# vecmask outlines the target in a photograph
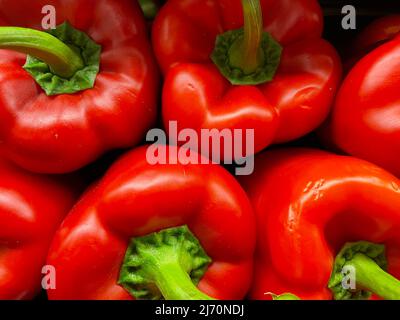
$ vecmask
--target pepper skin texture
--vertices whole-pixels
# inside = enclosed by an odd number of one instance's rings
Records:
[[[375,20],[371,23],[359,34],[351,45],[349,56],[351,57],[345,64],[345,69],[349,70],[362,58],[367,54],[375,49],[381,45],[391,40],[399,35],[400,31],[400,15],[389,15]]]
[[[289,292],[303,299],[331,299],[332,295],[327,286],[332,270],[335,256],[346,242],[368,241],[386,245],[386,252],[388,263],[388,272],[398,278],[400,274],[399,246],[400,242],[400,181],[389,173],[372,164],[356,158],[336,155],[317,150],[307,149],[282,149],[261,154],[256,159],[256,170],[253,175],[242,180],[242,185],[249,195],[256,215],[258,239],[255,260],[255,274],[250,295],[251,299],[271,299],[270,293],[281,294]]]
[[[160,164],[150,165],[146,159],[147,147],[141,147],[127,154],[114,164],[102,180],[87,192],[65,220],[56,235],[49,253],[48,263],[55,266],[57,273],[57,289],[48,291],[49,299],[118,300],[132,299],[128,292],[117,283],[124,256],[131,238],[144,236],[164,229],[187,225],[200,242],[208,255],[213,260],[197,288],[216,299],[242,299],[246,294],[251,282],[255,241],[255,232],[254,217],[250,203],[245,193],[235,179],[221,167],[213,164],[205,165]],[[163,146],[160,152],[174,152],[178,148]]]
[[[74,203],[77,194],[67,185],[47,177],[28,173],[1,159],[0,164],[0,276],[0,300],[32,299],[41,291],[42,268],[45,264],[48,251],[52,238],[64,218]]]
[[[111,149],[132,147],[142,140],[146,132],[155,122],[157,110],[157,101],[158,73],[147,36],[146,26],[141,10],[136,1],[126,0],[4,0],[0,6],[0,25],[26,27],[42,30],[41,23],[43,18],[42,9],[46,4],[56,7],[57,25],[67,21],[76,28],[86,33],[98,44],[102,46],[100,69],[94,88],[82,91],[75,94],[63,94],[48,97],[31,76],[22,68],[26,59],[26,55],[4,50],[0,50],[0,153],[24,168],[38,173],[66,173],[80,168],[95,160],[106,151]]]
[[[398,37],[376,49],[365,57],[351,70],[340,89],[329,121],[322,134],[323,138],[341,150],[349,154],[372,162],[379,165],[396,175],[400,176],[399,156],[400,152],[400,94],[398,89],[400,84],[400,38]]]
[[[400,15],[390,15],[377,19],[367,26],[357,37],[354,43],[353,47],[358,50],[366,53],[373,50],[381,44],[390,40],[397,36],[400,32]]]
[[[265,31],[269,32],[283,47],[280,66],[272,81],[256,86],[232,86],[211,61],[210,56],[213,50],[217,36],[227,31],[242,28],[244,21],[241,0],[214,0],[210,1],[196,0],[170,0],[163,6],[154,22],[153,31],[153,46],[159,63],[165,76],[162,103],[162,109],[164,125],[167,129],[169,121],[177,121],[180,129],[191,128],[197,131],[203,129],[255,129],[255,152],[259,152],[272,143],[283,143],[301,137],[318,127],[328,114],[341,74],[341,64],[335,49],[321,38],[323,26],[323,18],[317,1],[309,0],[267,0],[261,1]]]

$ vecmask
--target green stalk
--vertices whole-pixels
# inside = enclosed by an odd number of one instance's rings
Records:
[[[395,278],[391,275],[383,270],[375,261],[363,254],[357,252],[352,259],[344,265],[348,267],[353,267],[356,271],[356,285],[367,290],[386,300],[400,300],[400,281]]]
[[[181,266],[177,263],[169,263],[171,264],[159,265],[155,274],[155,283],[161,292],[163,296],[166,300],[214,300],[199,290],[194,284],[188,273],[183,270]]]
[[[285,301],[294,300],[302,300],[299,297],[293,294],[289,293],[283,293],[285,294],[278,295],[272,294],[272,297],[274,301],[278,301],[281,300]]]
[[[222,75],[233,85],[257,85],[266,83],[273,80],[280,64],[282,49],[281,45],[274,39],[272,35],[264,31],[262,11],[260,0],[242,0],[244,23],[243,28],[228,31],[222,34],[217,36],[215,47],[211,55],[211,59],[218,68]]]
[[[39,31],[33,29],[16,27],[0,27],[0,49],[5,49],[12,50],[30,55],[46,63],[55,74],[63,78],[71,78],[76,72],[84,67],[84,63],[81,56],[71,48],[60,40],[53,36],[45,32]]]
[[[144,299],[155,300],[159,299],[174,300],[215,300],[199,290],[197,285],[205,273],[211,261],[205,252],[197,238],[192,234],[187,226],[182,226],[163,230],[142,237],[132,238],[127,250],[124,261],[122,265],[119,280],[119,284],[123,286],[135,299]]]
[[[263,35],[263,21],[261,5],[259,0],[242,0],[244,19],[244,36],[234,43],[234,44],[230,50],[230,64],[242,70],[247,74],[251,74],[262,64],[263,54],[261,47],[261,43]]]
[[[391,300],[400,300],[400,281],[395,278],[386,272],[387,266],[387,262],[385,245],[381,244],[375,244],[365,241],[345,244],[335,259],[331,276],[327,287],[332,291],[333,296],[335,300],[362,300],[369,299],[373,293],[384,299]]]

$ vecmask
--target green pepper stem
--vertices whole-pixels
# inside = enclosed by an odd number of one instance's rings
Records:
[[[354,267],[356,272],[356,283],[357,285],[370,291],[382,298],[388,300],[400,300],[400,281],[395,278],[385,271],[374,261],[372,259],[361,253],[356,253],[352,259],[344,265],[347,266]]]
[[[142,299],[191,300],[215,300],[210,297],[199,290],[196,286],[205,273],[211,260],[207,255],[198,240],[191,232],[187,226],[182,226],[163,230],[141,237],[132,238],[128,247],[121,269],[119,280],[119,284],[123,286],[131,295],[137,299]]]
[[[184,271],[181,266],[177,263],[169,263],[171,264],[161,265],[155,274],[155,282],[157,286],[166,300],[214,300],[214,299],[205,294],[198,289],[193,282],[187,272]]]
[[[278,295],[271,293],[271,295],[274,301],[285,300],[283,301],[294,300],[302,300],[297,296],[295,295],[290,293],[286,293],[279,295]]]
[[[230,51],[230,64],[242,70],[247,74],[253,73],[262,63],[262,51],[261,46],[263,31],[263,20],[260,0],[242,0],[244,19],[244,36],[237,41],[232,47]]]
[[[64,78],[71,78],[76,72],[84,67],[84,63],[81,56],[71,48],[60,40],[53,36],[45,32],[39,31],[33,29],[16,27],[0,27],[0,49],[6,49],[28,54],[46,63],[55,74]]]
[[[155,18],[157,14],[159,9],[157,5],[154,0],[139,0],[139,3],[146,19],[153,19]]]

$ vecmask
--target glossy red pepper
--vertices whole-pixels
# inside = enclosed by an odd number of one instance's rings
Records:
[[[249,200],[240,186],[228,172],[216,165],[148,164],[146,147],[142,147],[127,154],[114,165],[100,182],[90,189],[67,217],[56,235],[49,254],[48,263],[57,269],[57,288],[47,292],[50,299],[164,299],[240,299],[245,296],[251,282],[255,239],[254,217]],[[168,154],[178,152],[178,148],[162,146],[159,151]]]
[[[399,90],[400,82],[400,38],[398,37],[376,49],[365,57],[351,70],[339,91],[330,120],[324,134],[327,139],[341,150],[349,154],[371,161],[400,176],[400,165],[399,161],[400,147],[400,94]]]
[[[0,48],[13,50],[0,50],[0,153],[28,170],[43,173],[64,173],[78,169],[91,162],[110,149],[131,147],[140,142],[149,128],[154,124],[156,116],[158,74],[147,36],[145,21],[137,1],[127,0],[5,0],[0,3],[0,25],[24,27],[24,29],[4,27],[0,28]],[[56,10],[58,29],[50,31],[52,35],[34,30],[41,30],[42,8],[51,4]]]
[[[391,276],[400,277],[400,180],[377,166],[356,158],[336,155],[317,150],[305,149],[284,149],[264,153],[256,158],[256,169],[253,175],[242,180],[242,184],[250,197],[256,214],[258,240],[255,261],[255,273],[250,298],[255,299],[271,299],[271,293],[281,295],[289,292],[303,299],[365,299],[370,298],[370,291],[385,299],[400,299],[400,282]],[[345,267],[355,267],[355,287],[349,291],[342,286],[341,270]]]
[[[28,173],[3,160],[0,160],[0,278],[0,299],[31,299],[41,291],[42,269],[46,263],[47,254],[53,236],[65,216],[72,206],[76,197],[75,192],[67,185],[49,178]]]
[[[162,8],[154,23],[153,30],[153,46],[165,77],[163,93],[163,121],[168,129],[168,121],[177,121],[179,128],[206,129],[255,129],[255,152],[260,151],[272,143],[282,143],[301,137],[319,126],[327,115],[340,78],[341,68],[337,54],[330,44],[321,39],[323,19],[318,2],[311,0],[215,0],[211,1],[195,0],[170,0]],[[230,37],[236,37],[234,42]],[[224,77],[230,72],[230,77]],[[244,31],[239,29],[244,26]]]
[[[375,20],[366,27],[356,38],[352,43],[348,54],[350,57],[345,64],[345,69],[349,70],[362,58],[367,54],[375,49],[381,45],[391,40],[400,34],[400,15],[390,15],[379,18]]]

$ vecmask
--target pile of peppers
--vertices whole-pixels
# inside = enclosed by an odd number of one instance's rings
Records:
[[[99,300],[355,300],[381,299],[400,300],[400,118],[400,15],[384,16],[374,21],[352,38],[344,54],[323,38],[324,16],[318,0],[1,0],[0,5],[0,299]],[[247,177],[234,175],[235,164],[215,163],[210,154],[198,153],[179,140],[157,145],[157,153],[165,155],[165,163],[149,162],[148,132],[161,127],[171,136],[169,123],[176,122],[178,131],[190,129],[200,136],[204,129],[231,132],[252,129],[254,169]],[[55,27],[43,29],[44,8],[53,8]],[[224,157],[234,159],[233,150]]]

